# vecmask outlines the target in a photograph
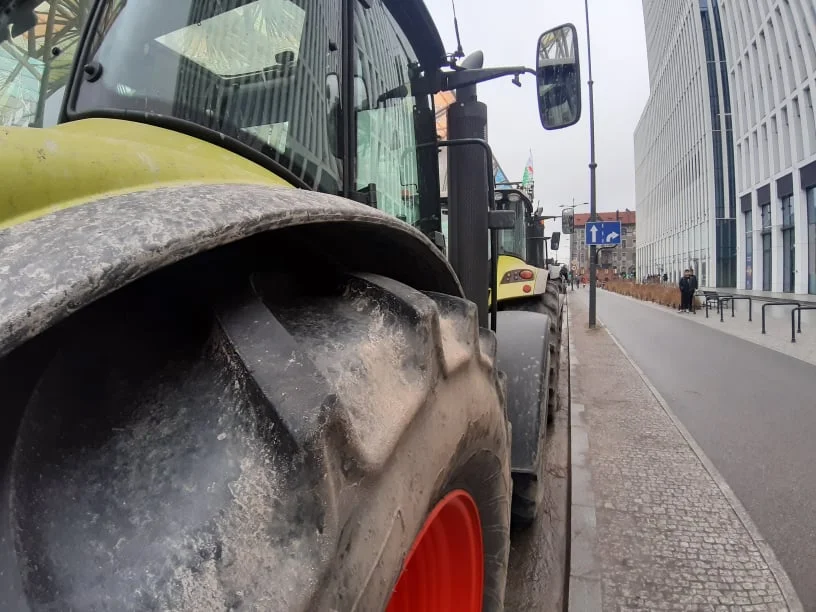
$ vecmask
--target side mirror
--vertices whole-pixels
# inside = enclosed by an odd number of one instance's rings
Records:
[[[559,248],[560,244],[561,232],[553,232],[550,239],[550,247],[554,255]]]
[[[562,232],[567,235],[570,235],[574,233],[574,209],[570,208],[567,208],[562,210],[562,217],[561,221],[562,225]]]
[[[573,125],[579,121],[581,114],[581,83],[577,32],[573,24],[565,24],[542,34],[538,41],[536,70],[538,102],[542,126],[548,130],[561,129]]]

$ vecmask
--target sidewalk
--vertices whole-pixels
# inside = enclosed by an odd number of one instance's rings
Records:
[[[585,301],[573,298],[570,302],[569,336],[571,360],[572,409],[571,418],[572,488],[571,531],[570,610],[574,612],[657,610],[729,611],[802,610],[801,606],[784,571],[729,488],[679,422],[604,327],[588,330]]]
[[[816,366],[816,310],[801,311],[802,333],[796,333],[796,343],[791,342],[791,306],[774,305],[766,309],[766,334],[761,333],[762,306],[765,302],[758,297],[752,303],[752,321],[748,322],[749,306],[747,300],[734,300],[735,317],[731,317],[731,304],[725,306],[722,323],[714,302],[710,306],[708,319],[704,307],[697,310],[696,314],[678,313],[673,309],[660,305],[638,300],[639,303],[685,318],[796,358]],[[799,296],[791,296],[792,301],[799,301],[804,305],[810,304],[802,298],[816,298],[816,296]],[[618,296],[624,299],[636,299],[625,296]],[[775,297],[783,294],[767,294]]]
[[[718,292],[724,295],[729,295],[750,296],[757,300],[767,299],[770,300],[789,300],[798,301],[804,304],[814,302],[816,302],[816,295],[810,294],[800,294],[754,290],[726,288],[700,287],[700,290]]]

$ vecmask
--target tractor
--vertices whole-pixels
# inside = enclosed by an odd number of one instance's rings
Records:
[[[496,208],[484,107],[475,94],[479,82],[533,74],[543,129],[562,129],[581,119],[578,37],[571,23],[546,31],[538,41],[536,66],[482,67],[480,54],[448,54],[422,0],[51,0],[0,0],[0,43],[21,65],[6,81],[36,72],[41,84],[0,98],[15,107],[0,126],[0,162],[6,175],[0,197],[0,603],[1,610],[427,610],[502,610],[509,553],[511,516],[528,523],[540,509],[552,318],[547,308],[498,309],[496,258],[486,266],[484,254],[517,222],[513,212]],[[433,95],[456,90],[447,141],[436,137]],[[442,150],[449,160],[449,242],[442,238],[438,157]]]
[[[541,209],[534,210],[529,195],[517,186],[509,185],[495,191],[496,207],[500,210],[514,210],[517,221],[512,229],[502,231],[499,240],[497,277],[498,281],[497,299],[499,311],[529,311],[547,314],[550,323],[549,340],[547,410],[547,421],[551,421],[559,407],[559,384],[562,317],[565,300],[563,280],[560,275],[560,265],[555,265],[555,256],[560,244],[560,232],[554,232],[548,237],[544,235],[545,222],[559,217],[543,215]],[[513,393],[508,392],[508,401],[514,401]],[[505,347],[500,347],[500,354],[504,353]],[[512,347],[507,346],[505,350],[512,351]],[[530,522],[536,517],[529,515]]]
[[[547,370],[546,421],[551,421],[559,407],[559,384],[561,341],[565,287],[554,259],[549,257],[549,251],[557,252],[560,242],[560,232],[555,232],[549,237],[544,235],[545,222],[559,217],[543,215],[541,209],[534,210],[528,190],[516,183],[505,183],[494,190],[495,210],[512,212],[515,219],[513,225],[499,232],[497,253],[495,307],[498,311],[528,311],[546,314],[549,318],[549,350],[546,364]],[[517,341],[501,343],[499,347],[499,365],[507,370],[520,353]],[[508,402],[520,404],[511,414],[528,414],[522,407],[534,403],[529,393],[517,394],[518,387],[508,389]],[[535,518],[535,511],[522,510],[520,495],[516,494],[516,524],[530,524]],[[530,485],[528,477],[538,480],[537,472],[529,472],[529,477],[516,468],[515,475],[517,492]],[[442,214],[442,234],[448,238],[448,207],[443,203]],[[520,419],[516,427],[524,427],[530,424]],[[508,318],[516,315],[498,315],[497,318]],[[492,262],[491,248],[486,259]],[[492,290],[488,294],[492,306]]]

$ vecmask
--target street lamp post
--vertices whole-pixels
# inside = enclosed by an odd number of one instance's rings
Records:
[[[589,9],[589,0],[585,0],[585,8],[587,43],[588,91],[589,99],[590,145],[590,221],[595,221],[597,213],[596,182],[595,136],[594,125],[594,104],[591,56]],[[590,245],[590,280],[589,303],[589,327],[593,329],[596,325],[596,287],[597,265],[597,246]]]

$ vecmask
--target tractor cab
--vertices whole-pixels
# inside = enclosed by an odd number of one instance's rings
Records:
[[[560,266],[554,265],[551,256],[559,248],[560,232],[555,232],[550,236],[545,236],[546,222],[558,217],[543,215],[541,208],[535,210],[529,197],[523,188],[504,185],[494,191],[494,210],[514,212],[514,223],[512,227],[498,230],[497,297],[500,309],[503,302],[539,296],[545,292],[548,279],[557,279]],[[448,223],[449,219],[447,202],[443,201],[441,212],[441,231],[446,245],[449,237]],[[491,242],[488,241],[486,263],[490,264],[492,257]]]
[[[555,232],[549,237],[544,235],[546,221],[555,217],[543,215],[540,209],[534,210],[532,201],[522,188],[498,189],[495,193],[495,210],[512,211],[516,214],[514,228],[500,230],[497,269],[498,288],[497,299],[500,305],[504,302],[541,295],[545,292],[548,279],[557,277],[558,273],[551,264],[548,245],[555,251],[558,247],[561,233]]]

